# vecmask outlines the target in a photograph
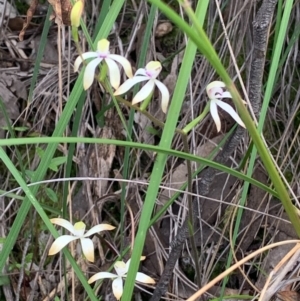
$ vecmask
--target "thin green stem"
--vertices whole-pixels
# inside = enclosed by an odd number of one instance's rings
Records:
[[[203,120],[208,113],[210,108],[210,104],[208,102],[203,111],[198,117],[193,120],[187,125],[186,125],[182,131],[187,134],[188,133],[198,124]]]

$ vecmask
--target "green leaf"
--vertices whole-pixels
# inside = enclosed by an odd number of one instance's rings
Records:
[[[56,172],[57,170],[58,172],[58,167],[63,164],[66,163],[67,159],[67,157],[66,156],[56,157],[52,159],[49,165],[49,169],[50,169]]]
[[[44,153],[45,153],[43,149],[39,147],[36,148],[36,153],[41,159],[43,157]]]
[[[26,177],[31,181],[32,177],[33,179],[34,171],[30,170],[25,170]]]
[[[56,203],[57,201],[58,203],[58,198],[56,193],[52,189],[47,187],[45,190],[46,194],[50,200]]]
[[[28,130],[30,128],[26,127],[12,127],[13,130],[17,132],[23,132]],[[0,128],[4,130],[9,130],[9,127],[5,126],[4,126]]]
[[[1,275],[0,278],[0,287],[5,285],[9,285],[10,284],[10,280],[8,276],[5,276]]]

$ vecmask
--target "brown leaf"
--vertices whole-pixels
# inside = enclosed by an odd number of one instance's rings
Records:
[[[70,26],[71,25],[70,20],[70,15],[72,7],[70,0],[48,0],[48,1],[53,8],[55,15],[54,14],[55,20],[55,22],[58,24],[62,24]]]
[[[282,291],[277,293],[277,298],[283,301],[300,301],[300,294],[294,291]]]
[[[19,40],[22,41],[23,41],[26,30],[28,27],[31,21],[37,6],[38,6],[38,0],[31,0],[29,9],[27,11],[26,21],[24,22],[23,27],[19,35]]]
[[[56,24],[63,24],[69,26],[70,26],[70,15],[72,7],[70,0],[48,0],[49,4],[53,7],[53,11],[54,11],[50,19],[55,19]],[[19,36],[20,41],[23,41],[26,30],[28,27],[39,3],[38,0],[31,0],[29,9],[27,11],[26,21],[24,23],[23,28],[20,33]]]

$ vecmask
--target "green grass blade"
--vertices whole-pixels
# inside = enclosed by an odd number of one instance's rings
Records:
[[[214,49],[198,21],[196,17],[193,16],[193,20],[196,25],[194,30],[188,26],[188,24],[166,5],[162,1],[156,0],[148,0],[152,3],[156,4],[163,13],[167,16],[186,33],[193,42],[197,45],[198,49],[202,52],[213,67],[223,80],[232,96],[233,101],[237,108],[237,110],[248,130],[257,148],[262,161],[277,191],[283,206],[298,236],[300,237],[300,218],[295,210],[290,198],[289,194],[279,174],[275,165],[274,165],[269,152],[265,144],[256,128],[254,123],[251,117],[243,103],[242,99],[232,81],[225,68],[221,63]],[[290,5],[293,1],[287,1],[286,7]],[[192,15],[192,11],[188,11]],[[274,55],[275,58],[276,53]]]
[[[43,137],[39,138],[24,138],[12,139],[0,140],[0,146],[20,145],[27,144],[38,144],[43,143],[47,144],[70,143],[84,143],[89,144],[93,143],[102,144],[110,144],[120,146],[128,146],[132,148],[136,148],[157,153],[161,153],[167,155],[176,157],[202,164],[205,166],[209,166],[236,177],[241,180],[246,181],[260,188],[278,198],[278,194],[267,186],[249,177],[242,173],[228,167],[224,165],[219,164],[213,161],[195,155],[182,152],[168,148],[140,143],[125,141],[110,139],[91,138],[65,137]]]
[[[76,107],[78,100],[84,92],[82,86],[83,74],[82,71],[76,82],[73,90],[58,122],[52,137],[61,137]],[[22,226],[31,206],[31,202],[26,197],[20,208],[12,227],[15,231],[11,231],[8,235],[2,251],[0,255],[0,268],[2,271],[10,251],[15,243],[17,238],[17,233],[19,233]],[[99,31],[94,46],[100,38],[106,37],[109,33],[123,5],[124,1],[114,1],[109,12],[106,17],[103,25]],[[43,179],[45,175],[50,162],[57,148],[57,143],[48,145],[46,150],[37,169],[34,174],[32,181],[37,182]],[[39,186],[34,186],[31,191],[33,196],[37,193]]]
[[[3,149],[4,148],[0,148],[0,158],[9,170],[15,179],[23,190],[26,195],[26,198],[22,204],[26,203],[28,208],[32,204],[53,236],[57,238],[59,235],[46,214],[35,197],[33,192],[38,186],[34,187],[30,189],[25,182],[19,172],[16,168]],[[72,265],[77,276],[83,285],[86,292],[93,301],[97,301],[98,300],[95,296],[93,291],[89,285],[83,273],[70,253],[65,247],[63,252]],[[3,258],[7,258],[11,250],[6,247],[7,241],[12,238],[16,240],[19,234],[19,230],[23,225],[23,220],[16,218],[12,227],[11,228],[4,245],[3,251],[1,252],[1,256],[0,260],[2,265]],[[18,217],[20,212],[23,204],[19,210]]]
[[[31,83],[28,96],[28,103],[31,103],[33,94],[33,91],[36,84],[40,68],[40,65],[44,52],[46,46],[47,38],[49,31],[51,23],[50,18],[52,11],[52,7],[50,4],[48,10],[46,17],[44,25],[38,50],[37,55],[35,60],[33,74],[31,79]]]
[[[283,45],[286,34],[289,19],[292,7],[293,1],[287,1],[284,11],[283,18],[277,18],[277,23],[279,20],[280,24],[276,24],[276,28],[279,28],[273,55],[269,74],[268,75],[268,80],[261,111],[258,126],[258,130],[261,134],[264,125],[267,112],[271,98],[274,85],[278,68],[280,56],[283,49]],[[243,208],[239,208],[237,213],[235,225],[233,233],[233,245],[235,245],[236,239],[238,235],[239,230],[243,212]],[[252,176],[257,155],[257,148],[254,146],[251,154],[249,164],[246,175],[250,178]],[[246,202],[248,196],[248,192],[250,184],[249,182],[245,182],[243,188],[240,204],[242,206],[244,206]],[[232,262],[233,255],[231,251],[227,260],[226,268],[229,268]],[[223,296],[228,278],[226,277],[223,282],[222,286],[221,297]]]
[[[161,181],[168,155],[159,153],[157,156],[152,172],[149,186],[147,192],[145,201],[141,215],[139,226],[133,250],[131,263],[128,275],[125,282],[124,294],[122,298],[123,301],[127,301],[131,300],[132,293],[135,281],[135,276],[137,272],[145,240],[148,227],[158,191]],[[177,83],[169,110],[166,123],[162,135],[161,140],[159,144],[159,148],[170,148],[172,140],[181,109],[190,76],[193,63],[196,52],[196,47],[190,40],[187,45],[178,78]],[[199,22],[203,22],[205,17],[208,4],[209,1],[198,2],[197,15],[201,21]]]
[[[157,10],[156,6],[152,5],[148,19],[143,39],[140,56],[138,55],[139,58],[137,63],[137,67],[140,68],[144,66],[146,62],[146,57],[150,39],[152,29],[155,16]],[[121,224],[121,233],[124,233],[124,227],[125,205],[126,187],[126,183],[122,183],[121,186],[122,191],[121,192],[121,210],[120,214],[121,218],[120,222]],[[131,160],[130,155],[131,147],[125,147],[124,162],[123,172],[122,175],[124,179],[128,179],[129,172],[129,168],[131,164]],[[135,110],[131,108],[130,111],[128,121],[128,132],[126,138],[129,141],[131,138],[133,126]],[[136,85],[133,90],[133,93],[136,94],[138,90],[140,85]],[[122,237],[120,250],[122,253],[123,247],[123,239]]]

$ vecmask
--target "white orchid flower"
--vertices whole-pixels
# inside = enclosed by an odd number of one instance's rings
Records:
[[[232,107],[228,104],[222,101],[221,99],[226,98],[232,98],[231,93],[223,89],[224,88],[226,87],[225,83],[224,83],[220,81],[213,81],[215,82],[211,82],[206,88],[206,91],[208,96],[210,100],[210,112],[215,123],[217,128],[218,133],[219,132],[221,128],[221,123],[217,107],[218,106],[228,113],[240,126],[245,127],[244,123],[243,122],[239,116]]]
[[[74,235],[63,235],[57,238],[52,245],[49,251],[48,255],[53,255],[57,253],[62,250],[65,246],[71,242],[79,239],[81,243],[82,251],[87,260],[94,263],[94,246],[92,240],[88,237],[96,233],[106,230],[111,230],[115,228],[115,227],[108,224],[100,224],[93,227],[88,231],[84,234],[86,226],[82,221],[78,222],[73,225],[68,221],[64,219],[60,218],[54,218],[50,219],[51,223],[62,226]]]
[[[120,71],[118,65],[115,63],[117,62],[122,65],[126,74],[129,78],[133,77],[131,65],[129,61],[125,58],[120,55],[114,54],[110,54],[109,47],[110,43],[107,39],[103,39],[98,42],[97,47],[97,51],[93,52],[88,52],[84,53],[75,60],[74,65],[74,72],[77,72],[82,62],[82,58],[84,60],[91,58],[95,58],[87,64],[84,74],[83,84],[86,91],[92,84],[94,79],[95,70],[98,65],[104,60],[108,67],[109,78],[112,88],[117,89],[120,85]]]
[[[116,299],[119,301],[123,293],[123,278],[126,278],[129,269],[130,263],[130,258],[126,263],[122,261],[118,261],[115,263],[114,268],[117,274],[115,274],[108,272],[100,272],[91,277],[88,281],[89,284],[94,282],[98,280],[108,278],[113,279],[112,286],[113,293]],[[155,280],[152,278],[143,273],[139,272],[138,272],[135,280],[142,283],[150,284],[154,284]],[[141,261],[145,259],[144,255],[141,259]]]
[[[119,95],[123,94],[132,88],[136,84],[144,81],[148,81],[137,94],[133,98],[132,104],[138,103],[146,99],[154,90],[156,84],[161,93],[162,97],[161,107],[163,112],[166,113],[170,97],[169,92],[167,88],[163,83],[156,79],[161,71],[162,69],[161,63],[157,61],[152,61],[147,64],[145,68],[141,68],[137,70],[133,78],[130,78],[123,83],[115,92],[114,95]]]

